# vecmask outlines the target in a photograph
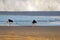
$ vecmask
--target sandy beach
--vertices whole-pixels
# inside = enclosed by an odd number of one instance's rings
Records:
[[[0,26],[0,40],[60,40],[60,26],[33,26],[35,27],[29,26],[8,26],[10,27],[6,26]]]

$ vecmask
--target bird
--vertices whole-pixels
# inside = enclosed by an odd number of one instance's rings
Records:
[[[9,23],[13,23],[13,20],[9,19],[8,20]]]
[[[33,24],[37,23],[37,21],[35,20],[33,20],[32,23]]]
[[[10,27],[13,22],[13,20],[12,19],[8,19],[8,22],[9,26],[7,27]]]

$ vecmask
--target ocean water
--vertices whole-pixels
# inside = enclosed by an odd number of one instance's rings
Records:
[[[31,16],[19,15],[0,15],[0,26],[33,26],[31,25],[40,26],[60,26],[60,16]],[[8,23],[8,19],[12,19],[14,22],[10,24]],[[32,24],[32,21],[35,20],[38,22],[36,24]]]

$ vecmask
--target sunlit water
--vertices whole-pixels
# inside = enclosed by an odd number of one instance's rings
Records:
[[[60,16],[30,16],[18,15],[0,15],[0,26],[31,26],[33,25],[38,26],[60,26]],[[12,19],[14,22],[10,24],[6,21],[8,21],[8,19]],[[38,22],[36,24],[32,24],[32,21],[35,20]]]

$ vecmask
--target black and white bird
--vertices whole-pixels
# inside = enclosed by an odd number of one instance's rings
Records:
[[[32,23],[33,24],[37,23],[37,21],[35,20],[33,20]]]
[[[9,23],[13,23],[13,20],[9,19],[8,20]]]

